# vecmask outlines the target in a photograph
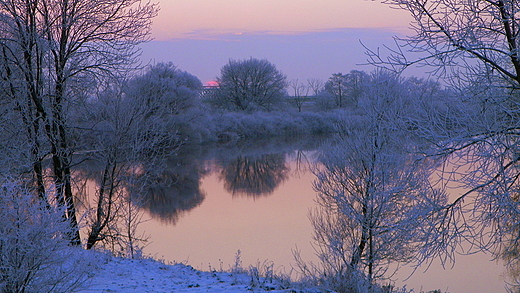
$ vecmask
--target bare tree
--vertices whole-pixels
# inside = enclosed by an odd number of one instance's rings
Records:
[[[219,97],[214,100],[218,107],[243,111],[249,111],[258,109],[269,110],[273,109],[276,105],[281,103],[282,99],[286,94],[285,89],[287,85],[286,76],[276,68],[276,66],[264,59],[259,59],[252,58],[244,60],[229,60],[228,64],[222,67],[221,74],[217,79],[219,86]]]
[[[300,83],[297,79],[290,82],[289,81],[289,86],[292,90],[293,92],[293,96],[291,97],[294,104],[298,109],[298,113],[302,111],[302,107],[309,93],[310,89],[310,87],[303,83]]]
[[[414,64],[429,65],[436,74],[450,77],[449,82],[461,89],[458,106],[446,108],[443,112],[431,112],[427,119],[416,121],[416,130],[438,147],[436,153],[446,155],[448,168],[443,171],[443,182],[455,181],[465,187],[467,191],[456,194],[452,201],[444,206],[441,238],[446,248],[450,249],[467,240],[477,247],[499,253],[512,242],[517,242],[519,238],[514,231],[519,227],[517,194],[519,173],[517,166],[520,158],[517,154],[519,130],[518,90],[520,86],[519,25],[520,2],[515,0],[477,0],[473,1],[437,0],[430,1],[416,0],[385,0],[387,4],[409,11],[413,18],[412,27],[416,32],[413,36],[396,39],[398,47],[392,51],[389,57],[383,58],[378,52],[369,50],[368,54],[372,63],[399,71]],[[418,59],[409,59],[410,53],[419,53]]]
[[[322,167],[318,166],[315,171],[317,177],[314,187],[318,194],[318,202],[320,207],[310,216],[315,232],[318,256],[322,263],[321,278],[330,278],[325,282],[332,282],[335,290],[349,292],[346,288],[357,281],[364,280],[369,283],[364,290],[375,291],[371,284],[387,277],[387,270],[391,262],[409,262],[416,259],[420,247],[428,245],[424,240],[428,238],[434,226],[437,207],[446,201],[445,195],[440,191],[432,188],[428,180],[434,169],[431,164],[417,164],[422,156],[417,154],[421,144],[413,142],[413,137],[396,127],[397,115],[401,109],[401,97],[394,92],[386,93],[381,92],[363,104],[363,116],[348,120],[343,125],[345,134],[336,145],[322,155]],[[357,273],[364,277],[354,277]]]
[[[40,196],[44,197],[43,171],[41,164],[44,155],[51,154],[53,177],[56,189],[54,196],[59,205],[66,207],[64,217],[68,219],[72,226],[71,242],[75,244],[80,243],[75,207],[71,183],[71,167],[74,163],[72,156],[75,147],[70,135],[71,130],[68,124],[68,114],[84,78],[88,76],[95,80],[106,74],[115,76],[122,69],[133,62],[137,52],[137,44],[146,41],[150,32],[151,18],[156,15],[157,9],[155,5],[139,0],[95,1],[71,0],[43,1],[0,1],[1,25],[4,29],[0,41],[5,80],[9,87],[11,97],[17,100],[21,114],[27,130],[33,161],[33,167]],[[43,144],[40,137],[43,132],[49,150],[41,150]]]
[[[393,52],[389,58],[382,58],[377,52],[369,50],[369,56],[374,64],[390,65],[397,71],[414,64],[424,64],[434,66],[435,72],[443,74],[453,74],[460,79],[475,80],[478,76],[481,80],[498,81],[511,88],[518,89],[520,82],[520,57],[518,53],[519,36],[518,32],[520,4],[517,0],[465,0],[461,1],[451,0],[435,0],[431,1],[415,0],[387,0],[383,2],[394,7],[409,11],[413,19],[412,25],[415,35],[403,38],[396,38],[399,46]],[[402,49],[422,54],[416,59],[410,59]]]
[[[322,80],[314,78],[312,78],[307,80],[308,87],[311,89],[314,96],[315,97],[317,97],[321,91],[322,91],[324,86],[324,82]]]

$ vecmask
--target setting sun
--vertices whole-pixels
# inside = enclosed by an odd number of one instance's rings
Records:
[[[210,81],[206,82],[205,86],[211,87],[215,87],[219,86],[219,83],[216,81]]]

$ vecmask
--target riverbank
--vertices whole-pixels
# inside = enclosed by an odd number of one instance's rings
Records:
[[[219,271],[205,272],[196,270],[190,266],[182,264],[167,265],[153,259],[128,259],[109,256],[104,256],[97,271],[92,273],[91,277],[80,293],[109,292],[140,293],[145,292],[230,292],[246,292],[299,293],[316,293],[321,291],[314,288],[307,288],[303,285],[294,283],[281,277],[264,277],[249,273],[245,270],[241,269],[226,271]]]

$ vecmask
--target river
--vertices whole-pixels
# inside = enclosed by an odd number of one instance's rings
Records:
[[[253,265],[264,270],[273,269],[278,273],[290,274],[294,277],[298,276],[293,253],[297,249],[305,261],[317,262],[312,243],[313,230],[308,217],[309,211],[316,206],[316,196],[312,186],[315,177],[309,169],[315,161],[315,156],[322,140],[311,139],[303,141],[282,142],[275,140],[268,142],[254,142],[239,146],[234,145],[213,147],[211,151],[198,149],[180,155],[176,162],[177,182],[190,185],[174,192],[185,199],[169,201],[164,200],[146,208],[145,218],[149,220],[141,224],[140,230],[150,236],[150,240],[143,252],[168,262],[182,262],[203,270],[228,270],[235,264],[238,252],[242,267]],[[454,265],[443,268],[438,261],[434,261],[428,268],[424,266],[417,269],[411,277],[412,268],[404,266],[392,278],[397,286],[405,286],[418,292],[439,289],[443,292],[458,293],[491,292],[506,292],[506,271],[502,263],[491,260],[491,256],[481,253],[470,255],[458,255]]]

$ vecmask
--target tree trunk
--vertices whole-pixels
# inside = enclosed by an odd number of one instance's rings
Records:
[[[91,229],[88,236],[86,248],[88,250],[92,248],[100,238],[101,231],[106,227],[110,220],[113,201],[114,187],[114,179],[116,164],[112,164],[109,162],[107,162],[104,169],[97,202],[96,217],[96,221],[92,224]],[[108,194],[108,198],[104,199],[107,192]],[[110,186],[106,186],[110,180]]]

